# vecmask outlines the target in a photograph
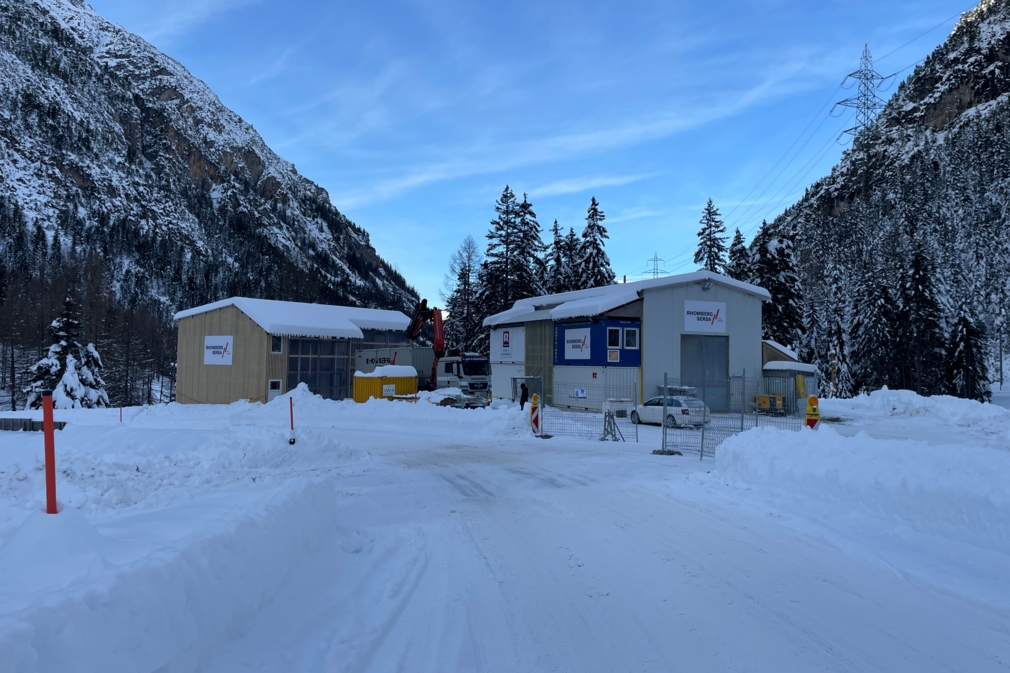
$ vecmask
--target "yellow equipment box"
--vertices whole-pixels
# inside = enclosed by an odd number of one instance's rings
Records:
[[[355,376],[353,383],[353,398],[355,402],[362,403],[371,398],[383,398],[391,400],[397,396],[415,395],[418,391],[418,382],[417,377],[383,377]]]
[[[783,395],[758,394],[754,396],[751,407],[759,413],[772,414],[779,414],[784,413]]]

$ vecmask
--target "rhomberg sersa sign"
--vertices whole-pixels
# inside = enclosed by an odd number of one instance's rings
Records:
[[[565,360],[587,360],[591,359],[591,341],[590,328],[569,329],[564,330],[564,350]]]
[[[205,336],[204,365],[232,365],[233,343],[233,336]]]
[[[726,333],[726,304],[722,302],[712,302],[685,300],[684,307],[685,332]]]

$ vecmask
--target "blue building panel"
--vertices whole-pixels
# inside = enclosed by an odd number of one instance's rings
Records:
[[[592,366],[639,367],[641,363],[641,322],[636,320],[601,320],[584,323],[554,323],[554,365],[565,366]]]

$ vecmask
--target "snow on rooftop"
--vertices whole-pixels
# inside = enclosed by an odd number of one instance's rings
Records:
[[[566,304],[600,297],[600,305],[610,304],[617,299],[617,294],[626,297],[649,289],[708,281],[755,295],[764,300],[770,300],[770,294],[763,288],[705,270],[699,270],[694,272],[628,283],[612,285],[522,299],[515,302],[512,308],[487,318],[482,325],[486,327],[493,327],[497,325],[518,322],[525,322],[539,318],[530,317],[539,309],[550,309],[550,317],[559,321],[568,311],[575,311],[579,314],[564,317],[585,317],[599,313],[583,313],[593,302],[581,303],[573,308],[566,308]],[[627,303],[632,299],[601,310],[599,314]]]
[[[763,368],[765,370],[776,370],[795,371],[813,373],[817,373],[819,372],[818,368],[814,365],[797,362],[781,361],[773,361],[765,364]]]
[[[555,320],[560,320],[572,318],[596,316],[638,300],[638,291],[633,289],[626,289],[622,292],[611,292],[593,297],[566,302],[551,310],[550,315]],[[615,287],[624,289],[626,286],[622,284]]]
[[[235,297],[178,312],[174,317],[178,320],[230,306],[236,307],[271,335],[278,336],[332,338],[363,338],[363,329],[387,331],[406,330],[410,318],[398,311],[338,306]]]
[[[800,359],[798,355],[795,351],[772,340],[764,340],[765,343],[779,351],[786,356],[791,358],[795,361],[799,362]]]

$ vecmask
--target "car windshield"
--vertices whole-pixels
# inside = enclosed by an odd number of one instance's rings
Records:
[[[463,361],[463,371],[466,376],[487,376],[490,372],[489,361],[482,361],[476,360],[474,361]]]

